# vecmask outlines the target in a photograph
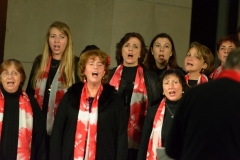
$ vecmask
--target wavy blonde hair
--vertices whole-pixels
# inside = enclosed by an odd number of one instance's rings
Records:
[[[61,59],[60,66],[61,76],[63,80],[63,84],[62,85],[67,88],[71,86],[74,82],[75,84],[75,77],[74,72],[75,68],[73,47],[72,36],[69,28],[66,24],[62,22],[56,21],[48,28],[48,31],[45,38],[44,50],[43,51],[41,61],[39,67],[36,68],[35,73],[32,80],[32,85],[34,89],[35,89],[38,78],[43,75],[44,72],[48,61],[51,56],[52,52],[50,47],[49,44],[49,38],[51,29],[54,28],[58,29],[61,33],[67,36],[68,40],[66,47],[64,51]]]

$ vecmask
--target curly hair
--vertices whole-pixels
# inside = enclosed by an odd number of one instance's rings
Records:
[[[104,66],[105,73],[104,77],[103,75],[102,83],[106,83],[109,75],[109,67],[108,69],[109,64],[108,55],[104,52],[100,50],[91,50],[87,51],[82,54],[78,63],[78,75],[81,81],[83,82],[83,81],[85,77],[84,70],[85,72],[86,66],[86,65],[89,59],[93,59],[93,61],[96,57],[100,57],[99,58]]]
[[[140,43],[141,43],[141,47],[140,58],[138,59],[138,63],[141,64],[143,63],[145,56],[147,52],[146,46],[143,38],[139,33],[131,32],[132,33],[127,33],[121,38],[120,42],[117,43],[116,48],[116,56],[115,56],[117,63],[117,65],[119,65],[123,63],[122,50],[123,45],[131,38],[134,37],[138,39],[139,39]]]

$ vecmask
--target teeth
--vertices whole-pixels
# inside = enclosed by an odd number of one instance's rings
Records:
[[[129,54],[128,57],[133,57],[133,55],[131,54]]]

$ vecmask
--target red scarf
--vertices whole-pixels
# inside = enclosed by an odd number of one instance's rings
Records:
[[[156,153],[157,148],[161,148],[162,146],[161,134],[162,130],[164,116],[165,110],[166,96],[161,102],[158,108],[154,118],[153,125],[152,133],[151,133],[148,145],[147,155],[146,160],[157,160],[157,151]]]
[[[28,97],[26,93],[22,90],[22,93],[19,98],[19,125],[18,136],[17,155],[17,160],[29,160],[31,155],[31,146],[32,138],[33,118],[33,114],[32,109],[29,98]],[[0,138],[1,140],[2,126],[4,114],[4,106],[5,102],[3,94],[1,90],[0,91]]]
[[[145,84],[144,77],[143,69],[139,64],[138,66],[134,83],[134,87],[131,99],[130,106],[130,114],[128,124],[128,147],[131,148],[138,149],[139,147],[140,142],[142,133],[143,122],[146,115],[147,110],[148,106],[148,101],[147,92]],[[116,70],[109,84],[115,87],[116,90],[120,89],[119,88],[120,83],[122,74],[123,66],[124,65],[119,65]]]
[[[48,136],[49,135],[51,135],[53,123],[57,108],[59,104],[59,103],[67,89],[65,88],[61,85],[62,81],[60,70],[59,68],[58,68],[51,85],[51,91],[49,97],[48,107],[47,118],[47,122],[46,127]],[[47,64],[44,74],[39,77],[37,82],[34,96],[38,103],[41,109],[42,109],[43,105],[44,93],[45,93],[46,85],[50,68],[51,61],[52,57],[50,57]]]
[[[224,69],[223,66],[220,66],[212,72],[209,77],[213,79],[215,79],[222,71]]]
[[[228,69],[229,70],[224,70],[218,75],[217,79],[222,78],[227,78],[233,80],[237,82],[240,82],[240,71],[239,71]]]
[[[75,139],[74,150],[74,160],[95,160],[96,150],[97,127],[98,117],[98,101],[100,96],[103,89],[102,84],[100,87],[97,94],[96,98],[94,98],[91,108],[91,113],[89,110],[88,94],[87,83],[85,83],[82,92],[80,100],[80,104],[79,108],[78,119],[76,129]]]
[[[201,73],[198,79],[197,85],[202,84],[208,82],[208,79],[206,75],[202,74]],[[186,76],[185,74],[185,79],[187,84],[188,84],[189,76],[189,72]]]

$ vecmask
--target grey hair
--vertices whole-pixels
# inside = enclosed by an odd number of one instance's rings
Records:
[[[227,69],[240,68],[240,47],[239,47],[235,49],[230,52],[227,58],[224,66],[226,70]]]

